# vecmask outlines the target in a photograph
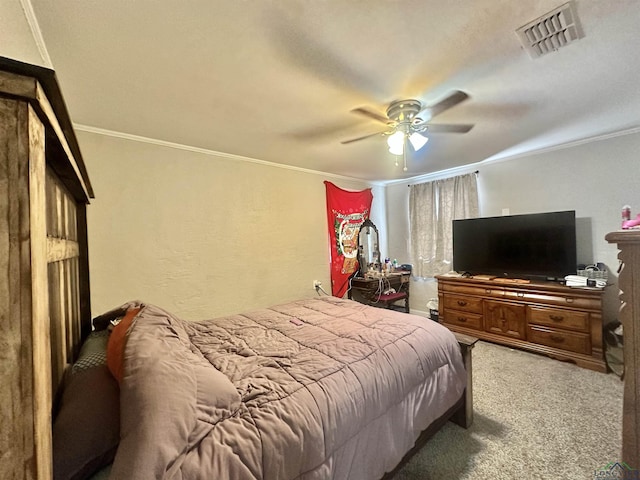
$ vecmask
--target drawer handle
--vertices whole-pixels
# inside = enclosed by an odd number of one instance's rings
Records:
[[[575,299],[570,297],[567,297],[566,300],[567,303],[573,303]]]
[[[485,289],[485,293],[489,294],[493,291],[491,289]]]
[[[560,315],[549,315],[549,317],[552,321],[557,322],[562,322],[564,317]]]
[[[517,297],[524,298],[525,294],[522,292],[517,292]]]
[[[457,303],[459,306],[466,306],[467,304],[467,302],[466,301],[458,300]]]
[[[563,337],[552,335],[551,334],[550,339],[553,341],[557,343],[563,343],[565,340],[565,338]]]
[[[458,321],[460,322],[464,322],[463,323],[467,321],[468,320],[464,317],[458,317]]]

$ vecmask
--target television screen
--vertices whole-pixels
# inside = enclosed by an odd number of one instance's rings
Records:
[[[453,221],[453,269],[460,273],[466,272],[472,275],[485,274],[511,278],[562,278],[569,274],[575,274],[577,266],[575,216],[575,211],[556,212],[470,219]]]

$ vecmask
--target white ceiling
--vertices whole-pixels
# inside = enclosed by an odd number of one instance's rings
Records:
[[[30,0],[72,118],[79,128],[90,127],[365,180],[390,180],[404,178],[633,129],[640,125],[640,64],[637,53],[640,42],[640,0],[574,0],[584,38],[534,61],[521,47],[515,29],[560,6],[564,0],[150,0],[68,1]],[[467,134],[431,134],[429,144],[408,158],[408,172],[396,166],[382,136],[344,145],[340,141],[386,129],[384,125],[349,111],[364,105],[382,113],[390,101],[413,97],[431,105],[454,90],[463,90],[472,98],[437,116],[432,123],[474,123],[474,128]]]

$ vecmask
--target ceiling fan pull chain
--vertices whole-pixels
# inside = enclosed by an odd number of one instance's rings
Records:
[[[408,148],[407,142],[407,138],[405,134],[404,141],[403,150],[403,154],[404,166],[403,171],[407,172],[407,165],[406,156],[407,146]]]

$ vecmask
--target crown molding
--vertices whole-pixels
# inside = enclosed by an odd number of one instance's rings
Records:
[[[494,163],[513,160],[521,158],[575,147],[595,142],[603,141],[622,136],[640,133],[640,127],[632,127],[627,129],[594,136],[538,149],[532,149],[515,154],[507,155],[503,155],[497,154],[484,160],[469,164],[401,180],[395,180],[384,182],[385,186],[408,183],[409,184],[415,184],[442,179],[474,172],[482,166]]]
[[[36,46],[46,67],[53,69],[53,65],[38,22],[30,0],[20,0],[20,3],[29,26]]]
[[[222,152],[141,136],[80,124],[74,123],[74,128],[80,131],[118,138],[212,156],[263,165],[311,174],[340,180],[361,182],[371,186],[379,186],[384,187],[399,184],[417,184],[469,173],[476,171],[482,166],[560,150],[632,134],[640,133],[640,127],[633,127],[628,129],[590,137],[543,148],[528,150],[517,154],[500,156],[499,154],[477,162],[426,174],[402,179],[385,181],[373,181],[339,175],[298,167]]]
[[[356,178],[339,175],[288,165],[281,164],[239,155],[233,154],[182,144],[157,139],[115,131],[81,124],[74,123],[74,129],[90,133],[117,138],[169,148],[232,160],[251,163],[294,171],[321,176],[327,178],[359,182],[372,186],[377,185],[381,185],[381,183],[364,180]]]
[[[536,149],[532,149],[514,154],[501,156],[500,153],[486,159],[479,163],[485,164],[507,160],[515,159],[527,156],[536,155],[579,146],[595,142],[603,141],[622,136],[640,133],[640,127],[633,127],[626,129],[604,134],[596,135],[572,141]]]

